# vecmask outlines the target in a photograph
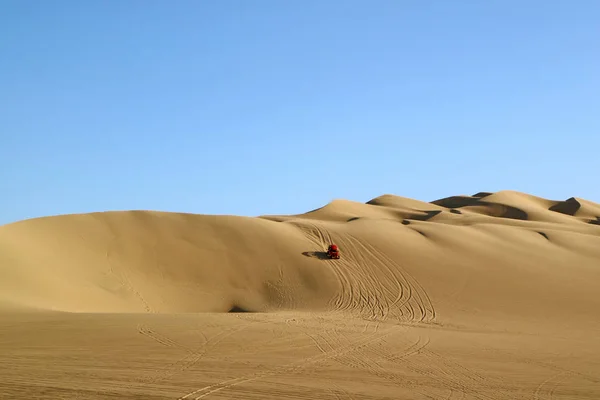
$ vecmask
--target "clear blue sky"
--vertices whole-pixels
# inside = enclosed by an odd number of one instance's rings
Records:
[[[305,212],[339,197],[364,202],[383,193],[391,193],[427,201],[451,195],[511,189],[560,200],[574,195],[600,202],[600,1],[478,1],[220,0],[38,1],[4,0],[0,9],[0,224],[37,216],[107,210],[146,209],[214,214],[254,215]]]

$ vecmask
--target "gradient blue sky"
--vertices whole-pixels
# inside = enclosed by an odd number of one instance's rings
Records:
[[[511,189],[555,199],[577,196],[600,202],[600,1],[415,1],[282,0],[144,1],[28,1],[4,0],[0,11],[0,224],[37,216],[107,210],[146,209],[214,214],[253,215],[306,212],[339,197],[364,202],[383,193],[391,193],[427,201],[451,195]]]

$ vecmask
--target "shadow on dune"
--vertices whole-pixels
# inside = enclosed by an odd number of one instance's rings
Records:
[[[515,207],[503,204],[494,203],[482,200],[481,199],[486,197],[489,193],[483,192],[475,195],[482,197],[459,196],[453,196],[441,199],[431,202],[433,204],[447,208],[452,209],[454,213],[460,212],[459,208],[466,207],[481,207],[488,210],[485,214],[492,216],[511,219],[524,220],[528,220],[529,218],[527,212]]]
[[[504,218],[520,220],[529,220],[529,216],[528,213],[518,208],[512,207],[512,206],[496,204],[492,209],[498,212],[490,215]],[[487,204],[491,205],[494,203],[489,203]]]
[[[227,312],[230,313],[243,313],[252,312],[250,311],[245,309],[236,305],[235,305]]]
[[[549,210],[567,215],[574,216],[581,207],[581,203],[580,203],[573,197],[572,197],[564,201],[558,203],[549,208]]]
[[[442,212],[441,210],[435,210],[431,211],[421,211],[426,214],[412,214],[407,216],[400,221],[403,225],[409,225],[411,222],[411,220],[418,221],[427,221]]]
[[[437,205],[447,208],[455,209],[468,206],[481,205],[482,201],[479,197],[457,196],[451,196],[445,198],[433,201],[430,203]]]
[[[418,229],[414,228],[413,229],[413,230],[425,237],[427,238],[429,236],[422,231]],[[402,219],[402,224],[405,225],[410,225],[411,223],[412,222],[408,219],[404,219],[403,221]]]
[[[302,255],[303,255],[310,258],[316,258],[322,260],[330,259],[329,258],[326,252],[322,251],[310,251],[308,252],[303,252]]]
[[[434,210],[430,211],[424,211],[425,215],[411,215],[409,219],[421,221],[426,221],[434,217],[442,212],[441,210]]]

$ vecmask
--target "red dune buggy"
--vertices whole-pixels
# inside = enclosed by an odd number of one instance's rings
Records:
[[[337,245],[333,244],[330,244],[327,251],[327,256],[331,259],[339,259],[340,257],[340,253]]]

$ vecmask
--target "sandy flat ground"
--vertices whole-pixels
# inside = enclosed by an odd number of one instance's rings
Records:
[[[600,399],[600,205],[583,199],[549,200],[522,193],[505,191],[450,197],[429,203],[386,194],[364,204],[340,199],[307,214],[256,218],[136,211],[96,213],[41,218],[0,226],[0,398],[5,399],[205,399]],[[323,255],[328,243],[340,245],[341,260],[329,260]]]

